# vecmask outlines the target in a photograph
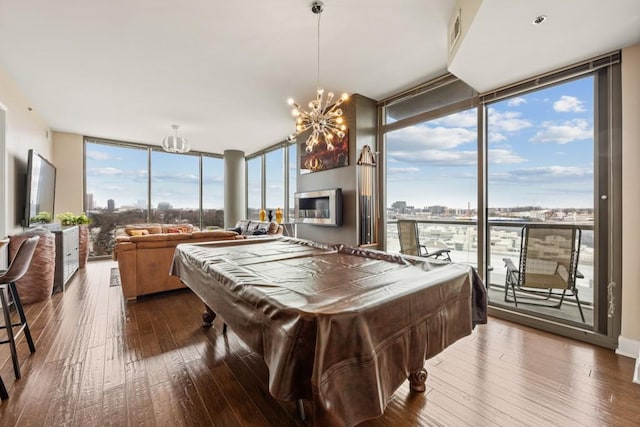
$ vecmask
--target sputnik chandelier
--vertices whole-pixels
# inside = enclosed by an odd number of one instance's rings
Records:
[[[162,146],[165,151],[172,153],[185,153],[190,150],[190,146],[186,138],[178,136],[177,132],[179,128],[179,126],[175,124],[171,126],[174,131],[174,135],[169,135],[162,139]]]
[[[299,135],[308,130],[312,130],[306,141],[306,152],[311,153],[315,146],[321,142],[321,136],[330,152],[334,149],[334,139],[337,135],[338,141],[344,138],[347,128],[343,115],[343,111],[339,108],[343,102],[349,99],[349,95],[345,93],[334,102],[334,92],[328,92],[326,98],[324,98],[324,89],[320,88],[320,18],[324,8],[324,4],[320,1],[313,1],[311,8],[312,12],[318,16],[317,35],[318,33],[317,60],[317,91],[316,98],[308,103],[309,111],[305,111],[291,98],[288,99],[288,104],[293,107],[291,113],[296,119],[296,132],[289,136],[289,140],[293,140]]]

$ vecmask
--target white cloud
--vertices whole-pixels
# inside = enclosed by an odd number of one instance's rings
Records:
[[[419,168],[415,167],[402,167],[398,168],[388,168],[387,171],[387,175],[396,175],[410,173],[419,172],[420,170]]]
[[[553,103],[553,109],[558,112],[584,112],[585,109],[581,100],[576,97],[563,95],[561,98]]]
[[[525,162],[527,160],[510,150],[506,149],[488,149],[488,157],[489,163],[494,164],[512,164]]]
[[[103,168],[91,168],[87,170],[87,173],[91,175],[104,175],[109,176],[122,175],[123,171],[117,168],[111,167],[105,167]]]
[[[434,125],[438,125],[451,127],[476,128],[477,126],[477,114],[476,109],[473,109],[465,111],[448,115],[444,117],[430,121],[429,123]]]
[[[491,174],[489,179],[494,182],[498,181],[503,182],[520,182],[528,184],[534,182],[553,182],[561,185],[567,182],[571,182],[587,180],[589,181],[593,179],[593,167],[549,166],[537,167],[518,169],[506,172]]]
[[[565,144],[573,141],[582,140],[589,140],[593,139],[593,129],[587,120],[581,119],[576,119],[560,124],[555,124],[552,122],[542,122],[542,130],[538,131],[534,137],[532,137],[530,141],[536,143],[550,143]]]
[[[203,183],[223,183],[224,181],[224,177],[220,175],[208,176],[204,175],[206,176],[203,176]]]
[[[460,166],[472,166],[477,165],[478,158],[477,151],[420,150],[422,151],[394,152],[390,153],[395,159],[409,163],[422,163],[432,165],[453,167]],[[488,155],[489,162],[493,164],[513,164],[525,162],[526,160],[509,149],[490,149]],[[410,167],[405,168],[393,168],[393,174],[398,174],[402,172],[418,172],[419,168]]]
[[[517,98],[513,98],[507,101],[507,105],[510,107],[512,107],[519,106],[519,105],[527,103],[527,101],[525,98],[521,97],[515,97]]]
[[[489,108],[488,123],[492,132],[515,132],[532,126],[532,123],[528,120],[521,118],[521,113],[509,111],[503,112],[498,112],[493,108]]]
[[[426,149],[428,150],[410,151],[397,151],[390,154],[397,159],[407,162],[420,163],[425,163],[433,165],[448,166],[462,166],[475,165],[477,162],[477,153],[474,151],[452,151],[432,149]]]
[[[186,173],[181,174],[169,173],[154,173],[152,175],[151,182],[172,182],[184,184],[199,184],[199,178],[197,175]]]
[[[108,153],[103,152],[105,151],[92,150],[88,150],[87,153],[87,158],[94,160],[111,160],[115,159]]]
[[[413,126],[389,133],[387,139],[389,150],[394,151],[405,151],[425,149],[451,149],[463,144],[476,141],[477,132],[462,128],[431,127],[426,125]]]
[[[494,143],[501,142],[507,140],[507,138],[504,134],[497,132],[489,132],[488,139],[489,144]]]

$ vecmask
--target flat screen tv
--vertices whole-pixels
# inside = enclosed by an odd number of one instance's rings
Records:
[[[52,218],[54,211],[56,168],[47,160],[31,148],[28,153],[28,161],[26,191],[25,224],[26,228],[32,226],[39,221],[35,217],[39,214],[48,213]]]

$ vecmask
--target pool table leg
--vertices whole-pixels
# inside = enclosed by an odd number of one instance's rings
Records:
[[[211,327],[216,316],[215,312],[209,307],[205,304],[204,312],[203,312],[202,316],[203,322],[202,326],[205,327]]]
[[[425,383],[427,379],[428,374],[426,370],[423,368],[415,372],[411,372],[409,376],[410,388],[411,392],[424,392],[426,389]]]

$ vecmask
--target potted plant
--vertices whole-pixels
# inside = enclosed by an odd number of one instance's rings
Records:
[[[84,212],[80,215],[76,215],[71,212],[66,212],[57,215],[56,218],[60,221],[63,226],[68,226],[79,225],[79,268],[84,268],[88,258],[88,246],[89,234],[88,225],[91,221]]]
[[[33,223],[51,223],[53,218],[51,213],[45,211],[41,211],[43,212],[40,212],[36,215],[30,218],[30,222]]]

